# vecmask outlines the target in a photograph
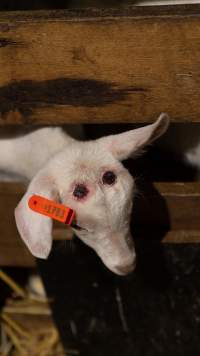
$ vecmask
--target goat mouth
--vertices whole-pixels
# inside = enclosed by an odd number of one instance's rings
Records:
[[[74,222],[72,222],[71,225],[72,229],[73,227],[74,229],[79,231],[83,230],[87,231],[88,230],[78,225]]]
[[[127,266],[121,267],[116,268],[115,273],[116,273],[122,276],[126,276],[130,274],[135,270],[136,265],[135,261],[133,264]]]

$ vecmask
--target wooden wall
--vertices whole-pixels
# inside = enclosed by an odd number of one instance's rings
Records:
[[[109,10],[92,9],[61,11],[48,11],[0,13],[0,68],[4,68],[0,72],[0,125],[77,123],[138,122],[150,122],[162,111],[167,111],[175,122],[199,122],[200,118],[199,96],[200,92],[199,79],[199,52],[200,30],[199,21],[200,5],[181,5],[177,6],[134,7]]]

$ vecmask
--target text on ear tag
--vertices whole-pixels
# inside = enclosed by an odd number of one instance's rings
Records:
[[[75,211],[70,208],[58,203],[38,195],[34,195],[29,199],[28,204],[29,208],[35,212],[49,217],[53,219],[64,223],[68,225],[71,225],[75,215]]]

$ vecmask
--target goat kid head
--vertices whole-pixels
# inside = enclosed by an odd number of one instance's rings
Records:
[[[30,210],[28,206],[28,200],[34,193],[48,198],[59,201],[75,210],[76,214],[76,223],[81,229],[75,229],[76,235],[85,243],[95,250],[104,263],[110,270],[119,275],[125,275],[135,269],[136,257],[133,241],[130,230],[130,218],[135,187],[134,179],[120,162],[141,152],[145,146],[150,144],[167,130],[169,120],[167,114],[161,114],[156,122],[141,128],[87,142],[72,141],[68,147],[49,160],[46,166],[38,172],[31,182],[26,193],[15,210],[15,218],[20,235],[34,256],[41,258],[47,258],[50,252],[52,243],[52,220],[48,217],[37,214]]]

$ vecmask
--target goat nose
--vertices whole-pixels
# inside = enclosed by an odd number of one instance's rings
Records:
[[[133,272],[133,271],[135,268],[136,267],[136,263],[134,261],[134,263],[124,266],[117,266],[116,269],[119,273],[121,275],[126,275],[132,272]]]

